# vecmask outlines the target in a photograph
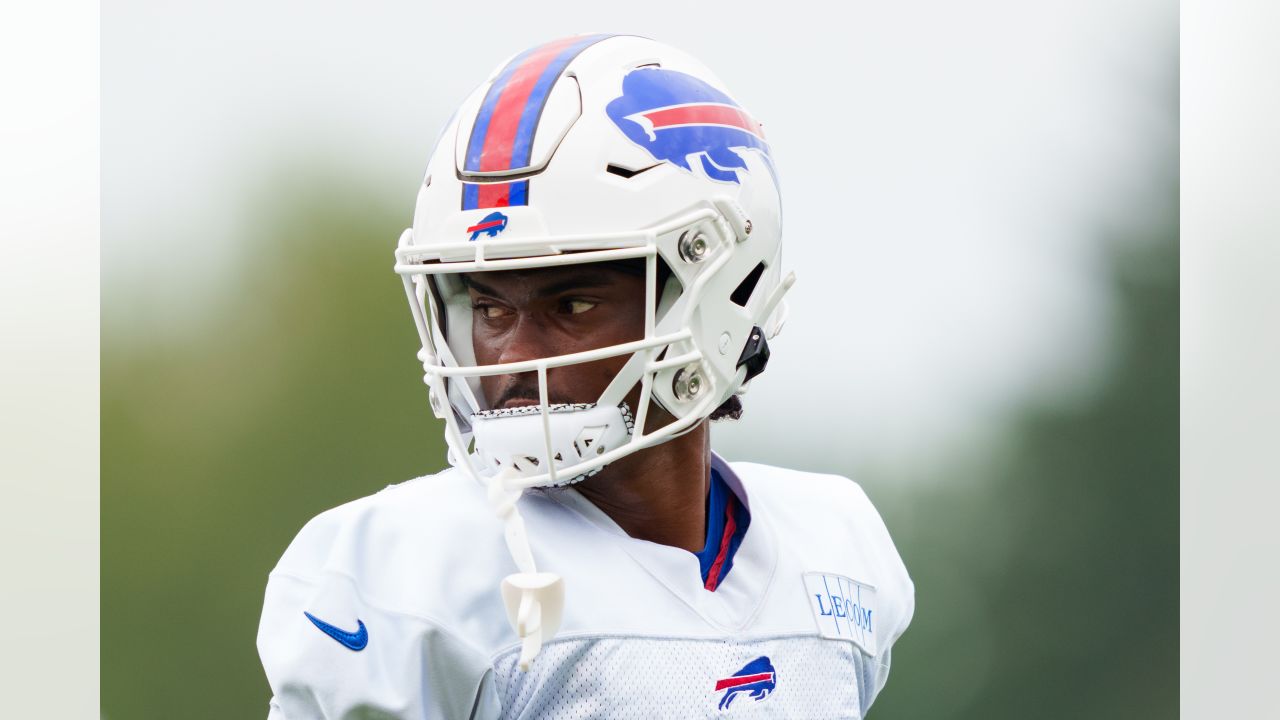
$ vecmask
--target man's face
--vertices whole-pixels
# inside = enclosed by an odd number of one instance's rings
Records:
[[[644,339],[644,276],[604,265],[588,265],[468,274],[465,278],[472,305],[472,336],[477,363],[484,365],[517,362],[584,351]],[[631,355],[627,354],[596,361],[548,369],[548,398],[551,403],[594,403]],[[481,387],[489,407],[496,409],[539,403],[537,374],[529,372],[511,375],[481,377]]]

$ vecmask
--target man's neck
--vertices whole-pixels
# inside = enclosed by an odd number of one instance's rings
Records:
[[[706,533],[706,506],[710,472],[710,434],[708,424],[705,420],[689,433],[625,457],[575,486],[578,491],[606,514],[631,537],[697,552],[704,548]]]

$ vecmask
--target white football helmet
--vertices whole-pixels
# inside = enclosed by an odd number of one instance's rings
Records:
[[[451,462],[485,485],[507,525],[507,541],[520,572],[503,583],[510,615],[525,644],[524,667],[557,625],[563,585],[554,575],[536,572],[515,504],[524,488],[568,484],[600,470],[606,463],[691,430],[761,371],[768,356],[767,339],[777,334],[786,316],[782,297],[795,278],[780,274],[781,209],[776,170],[760,124],[734,101],[718,78],[690,55],[651,40],[632,36],[580,35],[533,47],[502,64],[458,109],[439,139],[418,196],[413,226],[401,235],[395,258],[422,341],[421,358],[434,414],[444,420]],[[644,337],[636,341],[566,355],[478,366],[472,344],[472,307],[461,274],[612,261],[642,258],[646,272]],[[623,367],[595,402],[549,404],[548,368],[626,356]],[[536,372],[541,404],[507,409],[490,409],[480,388],[480,377]],[[660,404],[675,420],[645,432],[650,402]],[[639,384],[639,406],[629,409],[622,399]],[[658,287],[659,261],[671,270],[663,287]]]

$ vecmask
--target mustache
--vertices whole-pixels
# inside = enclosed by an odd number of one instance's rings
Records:
[[[512,382],[500,391],[491,406],[495,408],[504,408],[511,402],[519,402],[523,404],[540,404],[540,398],[538,384],[536,378],[532,382],[516,380]],[[558,394],[548,387],[548,404],[556,404],[566,402]]]

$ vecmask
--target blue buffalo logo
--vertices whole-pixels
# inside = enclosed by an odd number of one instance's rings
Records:
[[[646,149],[656,160],[669,162],[692,173],[690,158],[696,157],[707,177],[720,181],[740,183],[739,172],[748,172],[742,153],[749,149],[760,153],[772,173],[773,168],[761,126],[728,96],[701,80],[685,73],[653,67],[643,67],[630,71],[623,80],[622,95],[607,104],[606,112],[617,127],[633,142]]]
[[[482,233],[490,237],[495,237],[506,228],[508,220],[507,216],[500,212],[493,212],[486,216],[478,223],[467,228],[466,232],[472,233],[468,241],[475,241]]]
[[[717,680],[714,691],[726,691],[719,703],[719,710],[726,710],[735,697],[744,693],[757,701],[764,699],[776,688],[776,672],[767,656],[760,656],[729,677]]]

